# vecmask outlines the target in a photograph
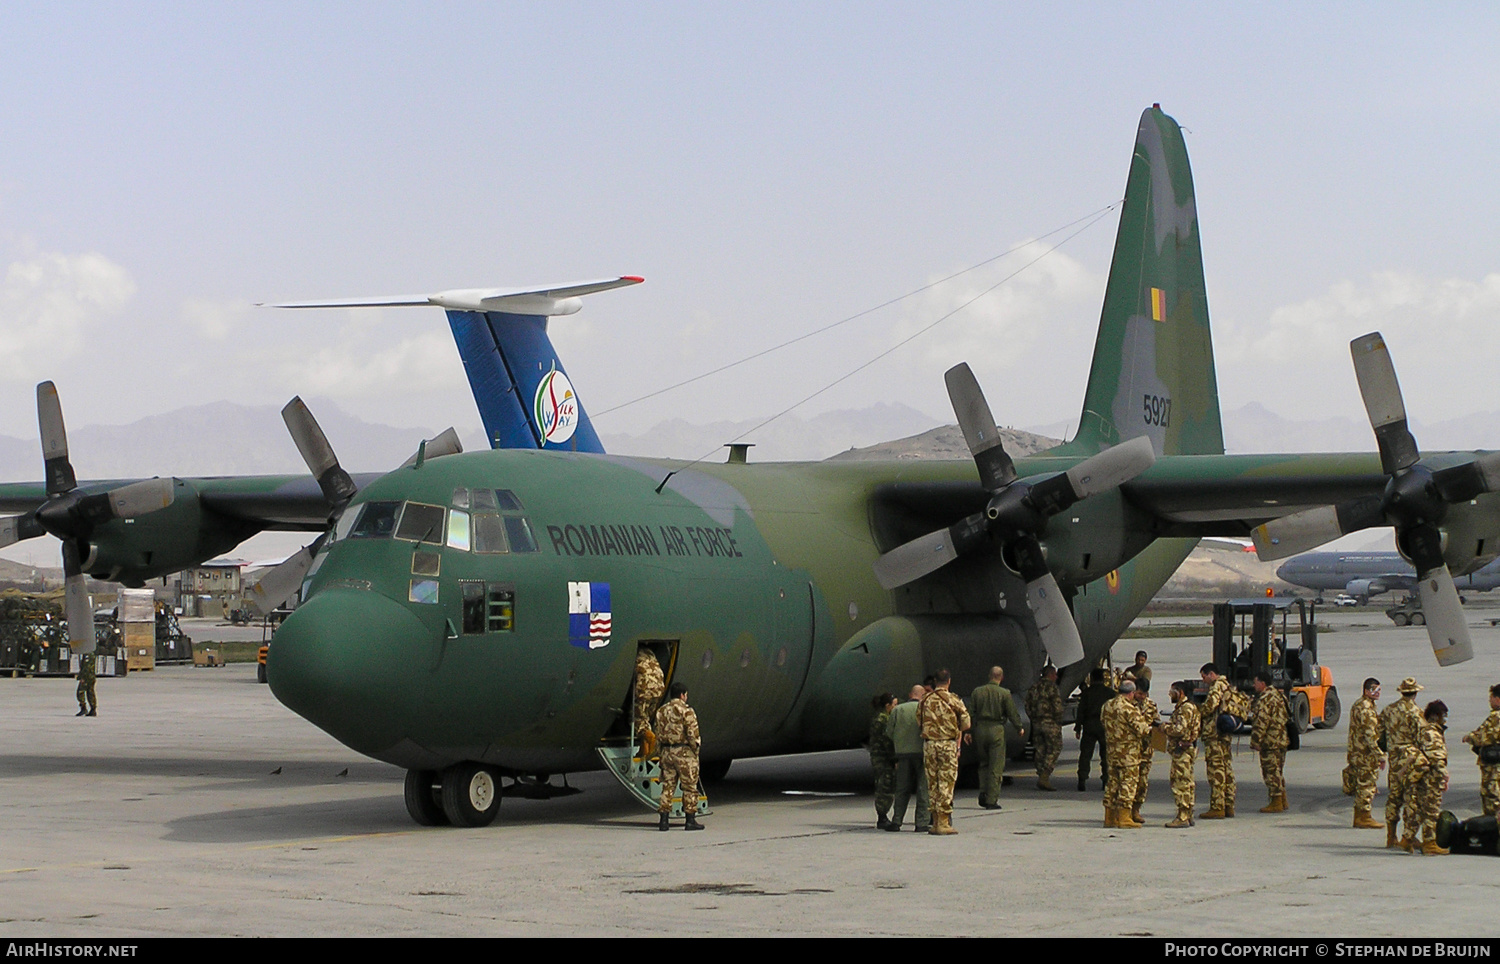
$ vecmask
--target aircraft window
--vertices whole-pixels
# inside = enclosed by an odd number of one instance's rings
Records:
[[[533,537],[527,520],[521,517],[514,517],[506,516],[504,520],[511,549],[515,552],[538,552],[538,547]]]
[[[452,509],[449,514],[447,533],[447,545],[452,548],[468,551],[470,547],[470,518],[468,512],[458,509]]]
[[[482,489],[471,490],[471,502],[469,507],[476,510],[485,509],[498,510],[499,506],[495,499],[494,490]]]
[[[437,552],[418,550],[413,553],[412,574],[436,577],[440,575],[441,557]]]
[[[410,581],[409,601],[414,603],[431,604],[437,604],[439,594],[438,589],[440,584],[435,580],[415,578]]]
[[[466,635],[482,634],[486,628],[486,616],[485,583],[476,581],[459,581],[462,598],[462,633]]]
[[[462,509],[466,509],[470,508],[470,490],[465,487],[456,487],[453,492],[452,501],[452,507]]]
[[[350,539],[369,538],[390,538],[395,528],[395,520],[401,506],[401,502],[369,502],[362,507],[357,520],[349,534]]]
[[[509,551],[509,543],[506,537],[504,520],[499,515],[492,513],[476,513],[473,517],[473,551],[481,553],[503,553]]]
[[[445,510],[441,507],[412,502],[407,504],[395,532],[396,538],[408,541],[442,544],[443,539],[443,518]]]
[[[488,628],[490,632],[512,632],[514,628],[514,611],[515,593],[511,584],[490,584],[488,594]]]
[[[498,508],[503,511],[523,511],[523,507],[520,501],[511,490],[493,490],[498,504]]]
[[[349,537],[350,532],[364,507],[359,507],[353,511],[347,511],[341,515],[334,528],[332,535],[327,544],[343,540]]]

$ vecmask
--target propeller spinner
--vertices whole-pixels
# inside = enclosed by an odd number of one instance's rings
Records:
[[[1387,525],[1395,527],[1398,548],[1417,570],[1419,594],[1430,639],[1439,664],[1445,666],[1469,660],[1473,655],[1472,643],[1452,575],[1443,557],[1440,525],[1450,505],[1465,502],[1482,493],[1500,490],[1500,453],[1490,453],[1462,465],[1434,470],[1422,462],[1418,446],[1408,426],[1405,406],[1390,354],[1381,334],[1376,331],[1351,341],[1351,354],[1363,401],[1378,444],[1383,473],[1389,478],[1381,497],[1314,508],[1263,524],[1252,533],[1258,556],[1266,561],[1290,557],[1361,529]]]
[[[984,510],[943,529],[921,536],[882,555],[873,566],[878,580],[885,589],[893,589],[936,571],[995,536],[1003,541],[1027,587],[1027,597],[1045,648],[1055,664],[1065,667],[1084,658],[1083,644],[1063,593],[1047,565],[1040,541],[1049,518],[1088,496],[1118,487],[1151,467],[1156,456],[1149,438],[1134,438],[1080,462],[1065,472],[1019,479],[1013,461],[1005,451],[993,415],[967,363],[950,368],[945,377],[950,399],[984,487],[991,496]]]

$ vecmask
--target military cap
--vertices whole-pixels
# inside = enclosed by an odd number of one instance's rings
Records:
[[[1425,688],[1422,685],[1418,684],[1414,677],[1407,677],[1398,685],[1398,692],[1405,694],[1413,694]]]

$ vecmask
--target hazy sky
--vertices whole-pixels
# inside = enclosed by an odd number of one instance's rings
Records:
[[[34,382],[55,378],[71,424],[118,423],[214,399],[277,404],[295,393],[326,396],[371,422],[471,429],[479,421],[440,309],[293,314],[249,307],[255,302],[645,275],[646,285],[594,296],[552,330],[586,405],[597,413],[653,389],[871,307],[1105,207],[1121,196],[1140,110],[1157,101],[1189,130],[1225,408],[1256,400],[1286,416],[1360,413],[1346,342],[1376,327],[1389,337],[1413,414],[1428,421],[1500,405],[1491,372],[1500,353],[1500,203],[1494,167],[1500,141],[1500,16],[1493,4],[1318,6],[1130,5],[796,3],[714,4],[46,4],[8,3],[0,43],[0,397],[4,435],[34,435]],[[972,363],[1002,424],[1031,425],[1077,418],[1115,226],[1113,214],[981,301],[813,402],[803,414],[893,400],[947,418],[941,371],[961,359]],[[633,431],[677,415],[696,421],[769,415],[857,366],[1020,266],[1020,255],[705,383],[599,418],[602,431]]]

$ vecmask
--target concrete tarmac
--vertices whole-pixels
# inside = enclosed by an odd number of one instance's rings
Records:
[[[1077,743],[1067,734],[1054,794],[1036,791],[1030,771],[1013,764],[1001,811],[980,810],[973,790],[959,791],[953,838],[875,831],[867,756],[861,751],[736,761],[726,781],[709,791],[714,812],[704,833],[655,832],[655,819],[601,772],[569,777],[584,793],[549,801],[506,798],[496,824],[482,829],[418,828],[404,812],[401,771],[351,752],[281,706],[246,664],[216,669],[170,668],[99,682],[100,716],[78,719],[70,680],[0,680],[0,717],[8,738],[0,759],[0,931],[5,937],[550,935],[814,935],[1496,937],[1500,859],[1474,856],[1422,857],[1384,849],[1384,833],[1350,829],[1351,805],[1339,788],[1347,730],[1311,731],[1286,763],[1290,812],[1266,816],[1257,760],[1242,738],[1234,754],[1240,816],[1176,831],[1161,827],[1173,814],[1165,756],[1156,756],[1143,830],[1104,830],[1097,773],[1084,794],[1074,791]],[[1421,629],[1396,629],[1372,609],[1327,614],[1340,630],[1323,636],[1322,653],[1348,710],[1365,676],[1379,676],[1390,699],[1401,677],[1413,674],[1450,707],[1451,786],[1444,805],[1464,817],[1478,812],[1477,769],[1460,736],[1483,720],[1488,686],[1500,680],[1500,634],[1471,606],[1477,658],[1440,671]],[[1121,641],[1118,656],[1147,648],[1163,707],[1169,680],[1192,676],[1209,655],[1205,638]],[[1199,811],[1208,798],[1199,754]]]

